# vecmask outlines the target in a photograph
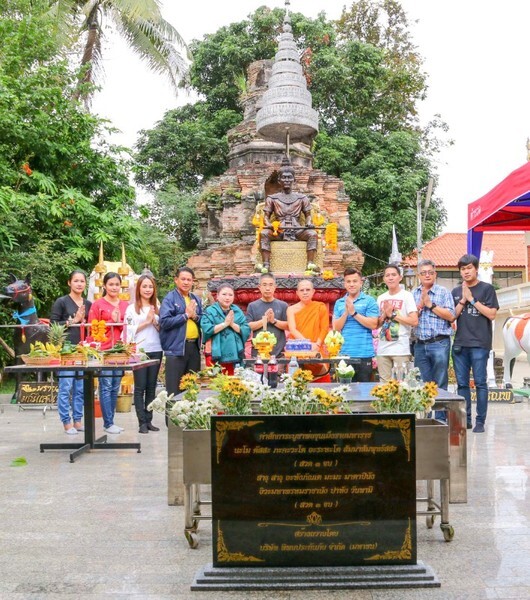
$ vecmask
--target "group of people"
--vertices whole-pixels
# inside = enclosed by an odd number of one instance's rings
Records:
[[[216,301],[204,309],[200,298],[193,293],[194,273],[189,267],[177,269],[174,287],[159,304],[155,279],[144,273],[137,282],[134,302],[130,304],[119,298],[121,278],[117,273],[107,273],[103,280],[103,297],[92,303],[83,298],[87,277],[82,271],[74,271],[67,280],[71,293],[58,299],[52,309],[51,320],[69,326],[94,320],[108,323],[102,349],[109,349],[120,339],[138,344],[157,364],[134,372],[134,403],[141,434],[159,430],[152,423],[152,414],[146,407],[154,400],[161,357],[165,356],[165,381],[167,394],[179,394],[183,375],[201,370],[201,349],[203,345],[206,364],[220,364],[226,373],[233,374],[235,365],[243,363],[247,340],[265,328],[274,334],[277,341],[272,353],[277,356],[283,352],[287,337],[310,340],[313,353],[321,352],[330,326],[330,317],[326,304],[313,300],[315,289],[311,279],[300,280],[297,287],[298,302],[290,306],[275,297],[276,281],[271,273],[261,274],[259,284],[260,298],[250,303],[245,314],[234,302],[234,287],[224,282],[218,287]],[[398,265],[386,265],[382,279],[388,289],[376,299],[362,291],[363,278],[359,269],[347,268],[344,274],[345,295],[335,302],[332,318],[332,328],[342,332],[344,343],[341,352],[355,369],[354,381],[367,382],[373,378],[373,359],[376,354],[379,379],[386,382],[413,360],[424,381],[433,381],[442,389],[447,389],[451,349],[459,393],[467,400],[467,427],[472,428],[470,377],[472,371],[477,395],[475,433],[483,432],[487,413],[487,363],[492,344],[492,324],[499,306],[493,286],[478,280],[478,258],[466,253],[458,264],[463,283],[450,291],[436,283],[436,268],[431,260],[421,260],[418,266],[419,286],[410,293],[401,286],[402,275]],[[66,433],[75,434],[82,429],[83,388],[80,374],[65,372],[59,382],[58,411]],[[124,430],[113,422],[122,374],[103,370],[99,379],[99,394],[104,427],[106,433],[117,434]],[[325,374],[327,367],[321,363],[308,366],[316,379]],[[80,342],[79,328],[71,327],[67,331],[72,344]],[[373,331],[377,331],[377,352],[374,348]]]
[[[352,359],[356,357],[357,381],[368,381],[371,376],[371,359],[376,353],[379,378],[387,382],[397,373],[402,372],[413,359],[424,381],[434,381],[440,389],[447,390],[449,366],[451,354],[457,383],[457,393],[466,399],[467,427],[477,433],[484,433],[487,413],[488,390],[487,381],[487,364],[492,345],[492,325],[499,307],[494,287],[478,279],[479,260],[474,255],[466,254],[457,263],[463,283],[450,291],[436,283],[436,267],[432,260],[421,260],[417,266],[420,285],[410,292],[401,287],[402,274],[397,265],[387,265],[384,270],[383,279],[388,289],[375,300],[361,291],[362,279],[358,270],[346,270],[344,280],[347,295],[335,304],[332,327],[342,331],[345,339],[343,350]],[[476,419],[473,427],[470,380],[471,372],[476,390]],[[378,329],[377,354],[372,345],[372,331]],[[436,414],[440,418],[444,418],[443,414]]]
[[[107,272],[103,279],[103,297],[92,303],[83,297],[87,282],[86,274],[78,269],[70,274],[68,280],[69,294],[58,298],[52,306],[50,321],[66,325],[67,338],[74,345],[80,343],[80,326],[95,321],[107,323],[102,339],[97,339],[91,330],[85,341],[99,341],[101,350],[109,350],[119,340],[138,343],[150,359],[159,359],[158,363],[134,373],[134,403],[139,423],[140,434],[160,430],[152,424],[152,414],[146,407],[154,399],[162,352],[159,333],[159,305],[154,277],[146,274],[140,276],[137,283],[134,302],[130,304],[119,296],[121,289],[121,276],[113,272]],[[73,435],[84,430],[82,422],[83,410],[83,380],[81,372],[63,370],[60,374],[57,402],[58,412],[66,434]],[[110,370],[102,370],[99,379],[99,397],[104,429],[109,434],[119,434],[124,429],[114,423],[117,401],[123,373]]]

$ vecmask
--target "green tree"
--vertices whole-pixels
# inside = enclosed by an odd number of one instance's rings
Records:
[[[102,43],[105,27],[113,27],[126,41],[130,49],[146,62],[148,66],[153,72],[165,74],[174,88],[177,89],[179,80],[186,71],[186,63],[177,48],[186,49],[184,41],[176,29],[162,17],[158,0],[129,0],[125,3],[121,0],[51,0],[50,11],[61,43],[70,40],[75,43],[80,39],[83,49],[81,63],[83,67],[83,83],[93,82],[95,73],[102,70]]]
[[[1,3],[0,40],[0,163],[0,273],[12,272],[21,277],[30,271],[40,309],[45,314],[54,298],[64,292],[67,273],[74,267],[91,269],[96,261],[99,241],[104,241],[108,254],[119,255],[122,240],[138,262],[142,259],[144,242],[138,237],[140,225],[134,217],[135,193],[128,180],[129,162],[122,149],[109,145],[105,140],[107,125],[102,119],[89,114],[74,97],[79,74],[60,55],[59,49],[49,33],[51,25],[47,0],[12,0]]]
[[[154,129],[141,131],[137,146],[135,173],[137,182],[152,191],[173,186],[185,190],[196,190],[206,180],[223,172],[227,165],[228,144],[226,138],[226,131],[242,119],[239,113],[231,109],[213,110],[206,102],[200,101],[167,112]]]

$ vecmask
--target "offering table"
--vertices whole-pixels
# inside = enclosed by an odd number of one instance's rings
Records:
[[[157,359],[133,363],[125,365],[110,365],[102,364],[83,366],[39,365],[20,365],[5,367],[4,372],[9,373],[33,373],[52,372],[57,378],[61,378],[61,373],[66,371],[70,373],[74,371],[81,372],[84,380],[84,442],[48,443],[40,443],[40,451],[59,449],[74,450],[70,455],[70,462],[74,462],[76,458],[86,451],[94,450],[121,449],[136,449],[140,454],[142,445],[138,442],[107,442],[107,434],[96,439],[95,428],[94,397],[94,379],[100,376],[102,371],[111,372],[117,376],[122,376],[124,370],[139,370],[158,363]]]

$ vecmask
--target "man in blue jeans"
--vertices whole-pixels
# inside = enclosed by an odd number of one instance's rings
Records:
[[[412,293],[418,309],[418,325],[415,329],[416,342],[414,346],[414,365],[419,369],[423,382],[434,381],[440,389],[448,390],[448,371],[452,330],[451,324],[455,318],[454,302],[451,293],[445,288],[436,283],[436,267],[433,261],[426,259],[419,261],[418,272],[420,284]],[[446,420],[445,411],[436,411],[435,417],[442,420]]]
[[[469,429],[472,425],[472,416],[470,390],[470,373],[472,369],[477,398],[476,407],[476,420],[473,432],[478,433],[483,433],[487,414],[488,392],[487,379],[487,364],[492,345],[492,322],[495,318],[499,306],[495,290],[491,284],[479,281],[478,276],[479,261],[476,256],[467,253],[458,261],[458,267],[463,281],[461,286],[454,288],[452,292],[456,308],[457,330],[453,346],[453,361],[458,387],[458,394],[465,398],[467,410],[467,424]]]

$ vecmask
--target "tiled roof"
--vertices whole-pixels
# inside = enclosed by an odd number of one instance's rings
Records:
[[[526,269],[526,261],[527,251],[524,233],[514,233],[510,232],[502,233],[491,233],[485,232],[483,236],[482,249],[493,251],[493,268],[519,268]],[[467,233],[445,233],[425,244],[422,253],[422,258],[432,260],[440,268],[451,268],[455,269],[460,257],[467,252]],[[417,262],[416,252],[403,260],[412,266],[416,266]]]

